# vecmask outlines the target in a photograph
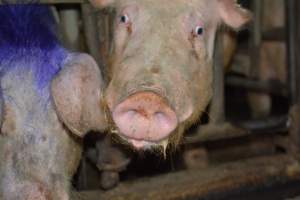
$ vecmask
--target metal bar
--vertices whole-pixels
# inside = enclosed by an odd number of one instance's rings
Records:
[[[299,99],[300,89],[299,85],[300,81],[300,71],[298,68],[299,62],[298,58],[299,54],[299,32],[300,34],[299,27],[300,29],[299,22],[299,18],[298,20],[299,15],[298,11],[300,10],[299,5],[299,1],[293,0],[286,0],[285,3],[286,12],[287,34],[287,51],[288,73],[289,87],[291,95],[290,97],[291,109],[290,108],[291,123],[290,134],[291,138],[289,148],[289,152],[293,154],[297,159],[300,159],[299,153],[300,151],[300,97]]]
[[[215,50],[214,61],[214,72],[213,77],[214,75],[213,88],[214,89],[213,98],[210,107],[210,123],[211,123],[215,124],[224,122],[225,118],[224,97],[224,75],[223,46],[223,42],[222,37],[220,33],[217,33],[216,40]]]
[[[255,91],[256,92],[267,93],[276,95],[281,96],[287,97],[289,93],[289,91],[287,87],[285,85],[278,81],[267,81],[255,80],[247,78],[240,77],[228,76],[225,81],[228,86],[239,87]]]
[[[256,75],[260,64],[260,51],[262,40],[262,25],[263,5],[263,0],[254,0],[253,3],[253,10],[254,14],[253,25],[251,43],[251,75],[254,76]]]
[[[297,79],[299,75],[298,76],[297,61],[297,45],[298,47],[297,38],[297,28],[296,4],[296,0],[286,0],[285,2],[286,16],[287,44],[287,48],[288,76],[289,84],[290,96],[290,101],[291,105],[298,103],[299,95],[299,80]]]
[[[282,42],[286,40],[286,32],[284,28],[277,28],[279,27],[268,30],[264,32],[263,33],[263,40],[266,41],[275,41]]]
[[[261,156],[269,156],[274,155],[279,152],[276,152],[277,142],[276,140],[283,138],[278,136],[271,137],[263,136],[264,137],[248,138],[245,140],[236,140],[228,142],[223,142],[220,144],[219,142],[209,143],[202,146],[205,146],[207,150],[207,156],[206,154],[207,164],[206,168],[211,166],[228,162],[238,161]]]
[[[100,37],[102,37],[99,32],[97,21],[97,14],[90,4],[84,4],[81,6],[82,10],[82,15],[84,28],[85,38],[86,36],[86,41],[89,53],[94,57],[101,69],[102,73],[106,71],[105,69],[104,71],[104,63],[101,57],[100,52],[100,45],[101,45],[100,41]],[[103,73],[103,77],[105,77]]]
[[[76,6],[72,5],[65,5],[59,10],[60,22],[60,27],[62,31],[63,35],[63,38],[64,46],[69,49],[73,51],[80,51],[80,38],[79,19],[80,15],[79,11]]]
[[[291,157],[284,155],[275,155],[277,156],[262,157],[254,159],[244,160],[237,162],[224,164],[199,170],[188,170],[175,173],[172,173],[150,178],[138,180],[134,182],[123,183],[117,188],[107,192],[99,191],[82,192],[78,195],[75,195],[75,197],[79,196],[81,200],[93,200],[99,199],[106,200],[110,199],[127,200],[138,200],[142,199],[147,200],[173,200],[198,199],[212,197],[215,199],[220,199],[223,195],[251,189],[261,186],[265,186],[281,182],[283,183],[289,180],[299,180],[300,176],[299,172],[300,172],[299,166]]]
[[[224,123],[220,124],[212,124],[200,126],[195,130],[195,134],[192,136],[186,136],[185,139],[185,144],[193,144],[201,142],[214,141],[224,139],[241,137],[246,136],[251,134],[252,133],[248,130],[243,129],[235,126],[230,123]]]
[[[257,120],[247,121],[239,123],[233,124],[230,123],[212,124],[200,126],[189,136],[185,137],[185,144],[192,144],[204,142],[221,140],[228,139],[239,138],[244,137],[255,134],[273,134],[285,132],[289,132],[288,131],[291,125],[291,120],[286,115],[281,117],[275,117],[267,119],[261,120]]]
[[[262,120],[254,120],[246,121],[234,124],[229,123],[213,124],[206,125],[200,126],[196,129],[193,136],[189,136],[185,137],[185,144],[192,144],[210,141],[214,141],[226,139],[240,138],[255,134],[273,134],[281,132],[287,132],[290,127],[290,118],[286,116],[281,116],[279,117],[275,117]]]
[[[248,77],[256,79],[259,77],[261,64],[261,55],[262,33],[262,24],[263,8],[264,0],[254,0],[250,3],[252,3],[253,17],[253,21],[250,38],[249,42],[250,52],[250,65]],[[253,92],[249,91],[247,95],[250,105],[251,114],[255,117],[257,117],[255,115],[259,113],[264,113],[265,109],[257,108],[254,103],[252,99],[254,94],[256,96],[259,95],[255,92]]]
[[[290,120],[289,116],[280,116],[278,117],[272,117],[260,120],[255,120],[245,121],[237,123],[235,123],[236,126],[241,128],[243,129],[250,130],[251,134],[262,134],[271,133],[286,132],[289,130],[290,126]]]

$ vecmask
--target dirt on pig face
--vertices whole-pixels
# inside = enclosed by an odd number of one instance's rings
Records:
[[[136,148],[143,149],[159,146],[165,147],[169,144],[177,144],[182,136],[184,130],[191,124],[198,120],[207,107],[212,95],[212,62],[215,34],[220,21],[218,1],[213,0],[172,0],[153,1],[147,0],[127,0],[114,2],[117,11],[110,67],[110,82],[105,95],[105,100],[112,115],[112,119],[121,137],[126,140]],[[234,1],[227,1],[233,3]]]

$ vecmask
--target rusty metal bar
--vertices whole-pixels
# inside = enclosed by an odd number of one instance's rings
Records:
[[[292,158],[286,155],[274,155],[276,156],[262,157],[254,159],[244,160],[237,162],[224,164],[200,170],[191,170],[178,172],[140,180],[133,182],[122,183],[119,187],[108,192],[98,191],[83,192],[78,194],[74,194],[74,200],[80,199],[83,200],[94,200],[98,199],[107,200],[113,199],[124,200],[138,200],[142,199],[147,200],[174,200],[197,199],[212,197],[216,198],[221,197],[226,193],[232,193],[246,189],[273,184],[280,182],[284,183],[288,180],[299,180],[300,176],[300,172],[299,163]]]

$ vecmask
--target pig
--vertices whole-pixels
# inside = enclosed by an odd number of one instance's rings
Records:
[[[112,7],[116,9],[116,16],[114,28],[114,37],[110,56],[109,69],[109,83],[104,93],[104,100],[110,112],[112,131],[117,133],[122,139],[137,149],[160,149],[165,150],[168,146],[172,147],[177,145],[182,137],[184,130],[197,121],[205,110],[212,96],[212,84],[213,80],[212,63],[215,35],[220,24],[224,23],[235,30],[239,28],[251,19],[250,12],[240,7],[234,0],[112,0],[90,0],[93,5],[99,8]]]
[[[105,115],[101,105],[101,101],[103,82],[99,68],[93,58],[86,54],[70,52],[61,45],[56,35],[55,23],[48,7],[36,4],[5,4],[0,6],[0,67],[1,77],[0,82],[1,86],[0,115],[1,123],[0,146],[0,200],[69,200],[70,180],[78,165],[81,155],[81,137],[90,130],[102,130],[106,129]]]

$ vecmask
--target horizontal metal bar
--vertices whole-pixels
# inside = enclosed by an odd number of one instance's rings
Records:
[[[226,83],[228,86],[239,87],[251,90],[258,92],[267,93],[282,96],[288,96],[289,91],[287,87],[283,84],[278,81],[262,81],[245,78],[241,77],[229,76],[226,79]]]
[[[288,116],[286,115],[284,116],[272,117],[264,119],[258,120],[252,120],[235,123],[236,126],[241,128],[243,129],[250,130],[250,131],[252,134],[265,133],[267,133],[286,132],[289,130],[290,124],[290,120]]]
[[[268,186],[279,182],[284,183],[289,180],[299,180],[300,176],[300,168],[296,161],[292,158],[286,155],[274,155],[276,156],[262,157],[254,159],[244,160],[237,162],[224,164],[199,170],[187,170],[139,180],[123,183],[115,189],[106,192],[100,191],[95,191],[83,192],[74,195],[74,200],[94,200],[98,199],[107,200],[113,199],[124,200],[138,200],[142,199],[147,200],[173,200],[196,199],[211,197],[217,199],[225,194],[232,193],[239,191],[247,190],[255,188],[259,186]]]
[[[184,140],[185,140],[185,144],[191,144],[201,142],[212,141],[224,139],[229,138],[235,138],[249,135],[251,132],[248,130],[236,127],[230,123],[224,123],[222,124],[212,124],[199,126],[195,131],[195,132],[196,133],[191,136],[186,136]]]
[[[263,31],[263,36],[262,36],[264,41],[270,41],[285,42],[286,36],[286,32],[284,28],[276,27],[278,28],[275,28],[268,30],[264,32]]]
[[[266,134],[270,133],[271,134],[281,132],[287,132],[290,125],[288,116],[280,116],[278,117],[271,117],[266,119],[260,120],[253,120],[245,121],[233,124],[231,123],[215,124],[211,124],[200,126],[196,129],[194,135],[185,137],[185,144],[192,144],[202,142],[213,141],[227,139],[231,139],[236,138],[243,137],[255,134]]]

